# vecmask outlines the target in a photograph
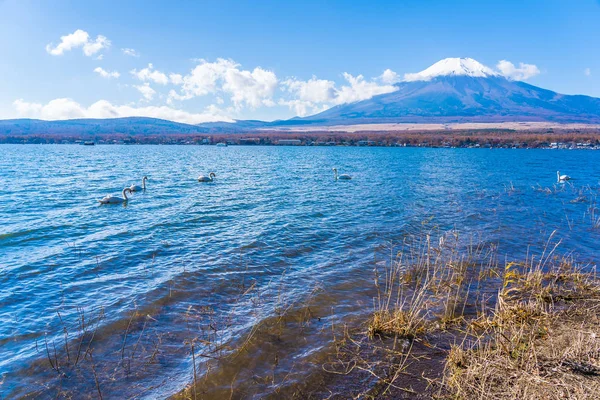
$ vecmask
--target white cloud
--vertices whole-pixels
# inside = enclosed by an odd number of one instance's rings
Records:
[[[402,80],[400,76],[395,72],[390,69],[386,69],[379,78],[384,84],[393,84],[401,81]]]
[[[169,79],[165,73],[159,71],[154,69],[152,64],[150,62],[147,67],[139,71],[135,69],[131,70],[130,72],[133,76],[142,81],[152,81],[159,84],[165,85],[169,83]]]
[[[218,59],[217,61],[212,63],[204,60],[200,60],[200,64],[193,68],[189,74],[183,77],[182,90],[184,98],[192,98],[198,96],[203,96],[208,94],[218,92],[220,82],[228,69],[232,68],[236,68],[236,64],[230,60]]]
[[[278,80],[274,72],[258,67],[251,71],[239,69],[240,65],[231,60],[218,59],[214,62],[209,62],[205,60],[199,60],[199,64],[191,70],[189,74],[182,77],[177,74],[171,74],[171,82],[181,85],[181,92],[170,91],[169,100],[185,100],[200,96],[222,92],[228,94],[237,109],[246,106],[253,108],[261,106],[271,106],[275,105],[272,98],[277,87]]]
[[[287,106],[299,116],[304,116],[322,111],[334,105],[353,102],[368,99],[379,94],[389,93],[398,89],[396,87],[388,84],[381,85],[375,80],[366,81],[362,75],[354,76],[348,73],[343,74],[347,84],[337,88],[334,81],[319,79],[314,76],[305,82],[296,78],[291,78],[282,82],[282,89],[287,92],[292,94],[294,98],[288,99],[280,99],[278,104]],[[381,76],[376,79],[382,80]]]
[[[585,76],[591,76],[591,69],[589,68],[585,68],[584,72]]]
[[[289,107],[296,115],[301,117],[319,112],[324,108],[329,108],[328,104],[333,102],[336,98],[336,93],[335,82],[329,80],[319,79],[314,75],[312,78],[306,81],[299,80],[296,78],[290,78],[282,82],[282,90],[290,93],[296,98],[290,99],[280,99],[278,103]]]
[[[55,46],[51,43],[46,46],[46,50],[49,54],[57,56],[62,54],[75,48],[83,47],[83,51],[86,56],[91,56],[97,53],[101,50],[110,47],[111,43],[104,35],[98,35],[96,39],[91,41],[89,34],[85,31],[79,29],[72,33],[61,37],[61,42]]]
[[[44,105],[37,103],[29,103],[21,99],[16,100],[13,104],[20,117],[38,118],[48,120],[58,120],[80,118],[117,118],[138,116],[156,118],[191,124],[221,121],[234,122],[231,118],[223,114],[222,110],[215,106],[209,106],[201,113],[192,113],[166,106],[155,106],[135,107],[127,105],[120,106],[114,105],[105,100],[97,101],[87,108],[68,98],[57,98]]]
[[[323,103],[332,101],[336,98],[335,82],[328,80],[318,79],[313,74],[313,77],[307,81],[303,81],[293,78],[288,79],[282,82],[283,89],[291,93],[295,94],[297,98],[303,101],[318,103]]]
[[[19,116],[26,116],[26,117],[39,115],[41,112],[43,107],[42,104],[36,103],[32,103],[26,102],[21,99],[18,99],[13,102],[13,105]]]
[[[278,83],[277,77],[273,72],[256,67],[252,72],[235,68],[231,68],[227,70],[224,79],[223,90],[231,95],[231,99],[237,108],[245,104],[253,109],[263,105],[270,107],[275,105],[272,98]]]
[[[148,82],[147,82],[142,85],[134,86],[143,96],[146,101],[148,101],[152,100],[156,92],[155,90],[151,88]]]
[[[29,103],[21,99],[16,100],[13,104],[19,116],[33,118],[41,118],[49,120],[82,118],[85,118],[85,113],[80,105],[67,98],[59,98],[50,101],[48,104],[44,105],[37,103]]]
[[[122,48],[121,50],[123,54],[129,56],[134,57],[138,57],[141,55],[135,49],[129,48]]]
[[[172,73],[168,75],[171,82],[172,83],[176,85],[180,85],[183,84],[183,78],[181,74],[178,74]]]
[[[181,95],[174,90],[173,89],[169,91],[167,99],[167,104],[172,104],[174,100],[182,101],[184,100],[188,100],[194,96],[191,96]]]
[[[374,81],[366,81],[362,75],[354,76],[348,73],[344,73],[343,76],[350,85],[343,86],[337,91],[337,95],[335,101],[336,104],[340,104],[354,102],[368,99],[376,95],[393,92],[397,90],[397,87],[390,85],[380,85]]]
[[[94,72],[98,73],[101,77],[109,79],[112,78],[118,78],[120,77],[120,73],[116,71],[107,71],[100,67],[98,67],[94,69]]]
[[[54,48],[51,43],[46,46],[46,50],[49,54],[54,55],[62,55],[65,51],[69,51],[74,48],[80,47],[87,43],[89,39],[89,33],[79,29],[75,31],[76,32],[61,37],[61,42]]]
[[[315,114],[330,108],[330,104],[317,104],[310,101],[301,100],[295,99],[290,100],[280,99],[277,104],[286,106],[293,111],[296,116],[304,117],[305,116]]]
[[[527,64],[520,62],[517,68],[513,63],[506,60],[502,60],[497,63],[497,68],[503,76],[510,79],[520,81],[526,80],[541,73],[539,69],[536,65],[531,64]]]
[[[83,45],[83,51],[86,56],[91,56],[97,53],[101,50],[110,47],[111,43],[105,36],[98,35],[95,41],[89,41]]]

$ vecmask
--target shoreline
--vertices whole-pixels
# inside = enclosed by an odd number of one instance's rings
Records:
[[[222,360],[224,367],[202,368],[207,373],[171,399],[242,397],[309,399],[382,398],[462,399],[479,398],[523,399],[562,398],[593,399],[600,388],[600,336],[598,313],[600,306],[600,284],[594,266],[578,264],[569,257],[559,256],[551,243],[542,253],[521,262],[498,262],[496,256],[483,247],[476,248],[468,255],[455,255],[446,237],[438,247],[427,240],[426,251],[406,249],[413,254],[394,259],[383,268],[376,268],[374,277],[375,305],[368,318],[348,323],[340,320],[329,328],[330,342],[303,364],[305,370],[299,373],[300,366],[283,364],[277,349],[292,346],[302,339],[304,330],[322,331],[327,328],[318,328],[321,318],[311,313],[309,303],[260,325],[243,341],[244,345]],[[258,350],[260,370],[249,357],[247,345],[259,334],[271,338]],[[492,283],[495,289],[470,292],[475,281],[477,288]]]
[[[165,145],[188,146],[216,146],[220,147],[237,146],[313,147],[364,147],[453,148],[512,149],[582,150],[600,150],[600,133],[594,134],[558,135],[534,135],[530,134],[499,137],[495,135],[436,135],[427,134],[404,136],[406,135],[385,135],[385,134],[328,137],[314,136],[280,136],[264,135],[251,137],[227,135],[222,136],[178,137],[136,137],[123,139],[111,135],[107,136],[76,138],[44,137],[33,136],[21,137],[0,136],[0,145],[25,145],[29,144],[38,145],[42,144],[55,145],[83,145],[87,146],[102,145]]]
[[[115,131],[105,130],[83,130],[75,131],[63,130],[5,131],[0,134],[0,144],[85,144],[152,144],[175,145],[230,145],[330,146],[389,147],[466,148],[478,147],[493,148],[600,149],[600,124],[567,124],[523,121],[519,122],[480,123],[463,123],[457,122],[424,124],[414,123],[382,123],[347,125],[281,127],[252,129],[208,128],[194,132],[188,132],[166,128],[162,130],[145,133],[121,128]]]
[[[495,385],[490,398],[559,398],[551,387],[562,388],[573,379],[581,386],[581,379],[600,390],[600,319],[600,282],[593,264],[580,264],[556,251],[561,241],[549,237],[546,248],[522,261],[500,261],[493,243],[462,245],[472,240],[452,231],[410,238],[386,261],[375,265],[372,280],[363,279],[349,296],[365,300],[361,305],[339,300],[332,303],[327,289],[316,284],[307,295],[292,302],[280,301],[276,292],[286,291],[284,283],[276,284],[270,298],[265,296],[265,289],[254,285],[241,288],[240,296],[255,301],[274,301],[274,310],[236,341],[224,341],[208,327],[220,325],[229,319],[209,309],[188,310],[184,318],[187,324],[208,324],[199,336],[181,334],[171,345],[180,344],[174,353],[161,348],[160,342],[140,340],[158,316],[146,309],[132,310],[130,319],[115,326],[115,333],[124,332],[124,341],[111,351],[118,360],[124,349],[125,358],[115,364],[101,358],[102,346],[95,339],[98,323],[92,314],[80,337],[71,335],[73,342],[57,343],[46,358],[36,361],[37,369],[52,380],[39,383],[49,389],[58,384],[67,397],[69,377],[86,376],[89,394],[108,395],[147,368],[159,368],[167,360],[182,362],[189,358],[194,363],[178,377],[188,383],[187,387],[169,397],[173,399],[264,398],[316,399],[321,398],[343,399],[351,397],[383,398],[467,399],[477,395],[480,376],[491,382],[508,379],[512,388],[519,388],[513,376],[528,374],[528,385],[550,375],[556,382],[544,389],[543,396],[502,396],[504,385]],[[557,343],[565,343],[575,354],[566,356],[552,353]],[[504,363],[500,370],[486,370],[489,360]],[[592,399],[597,390],[585,389],[584,395],[570,398]],[[585,353],[580,343],[597,346],[597,352]],[[511,367],[515,372],[505,377],[501,372]],[[542,351],[549,354],[538,363]],[[337,290],[345,291],[343,283]]]

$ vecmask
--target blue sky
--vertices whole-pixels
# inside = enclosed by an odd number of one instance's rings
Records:
[[[271,1],[250,2],[232,1],[86,1],[0,0],[0,118],[34,117],[46,119],[147,115],[193,123],[222,119],[278,119],[313,113],[340,103],[358,100],[394,89],[392,85],[407,73],[418,72],[446,57],[471,57],[496,70],[499,61],[505,60],[515,65],[511,77],[562,93],[600,96],[600,4],[599,0],[461,1],[307,1],[297,2]],[[132,49],[129,55],[122,49]]]

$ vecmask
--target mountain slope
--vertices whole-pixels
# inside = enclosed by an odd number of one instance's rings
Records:
[[[370,99],[350,104],[339,105],[323,112],[303,119],[305,123],[309,121],[330,124],[348,124],[382,122],[485,122],[522,121],[539,121],[596,123],[600,122],[600,99],[586,96],[563,95],[522,82],[512,81],[500,76],[491,75],[483,77],[464,75],[431,76],[428,80],[416,80],[397,84],[398,90],[394,92],[377,96]]]

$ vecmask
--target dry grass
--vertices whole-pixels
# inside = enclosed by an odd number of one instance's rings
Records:
[[[443,389],[451,398],[466,399],[597,399],[600,388],[600,330],[598,315],[600,308],[600,287],[594,272],[584,272],[568,259],[543,258],[537,264],[530,262],[521,265],[510,263],[506,265],[502,288],[499,292],[495,309],[488,314],[482,314],[467,325],[465,339],[462,343],[453,346],[447,356],[445,376],[441,383]]]
[[[424,398],[479,399],[597,399],[600,389],[600,282],[591,265],[578,265],[571,257],[557,256],[557,249],[560,243],[551,236],[541,254],[527,257],[523,262],[505,262],[501,268],[493,248],[463,243],[456,233],[442,236],[436,244],[428,235],[421,243],[408,242],[382,273],[376,268],[375,279],[378,295],[368,329],[369,337],[402,338],[431,345],[433,353],[444,344],[429,342],[444,335],[453,339],[443,361],[444,369],[419,378],[428,380],[431,393],[419,393]],[[479,290],[482,285],[498,288],[490,296]],[[420,361],[414,358],[412,368],[417,368]],[[407,368],[404,359],[402,371]]]
[[[391,335],[413,339],[435,329],[451,327],[462,322],[471,287],[487,277],[497,275],[492,268],[495,262],[494,246],[485,246],[473,241],[473,237],[465,243],[456,231],[442,236],[434,243],[430,234],[421,239],[407,240],[385,268],[382,276],[376,267],[375,272],[375,284],[378,294],[368,330],[370,336],[381,335]]]

